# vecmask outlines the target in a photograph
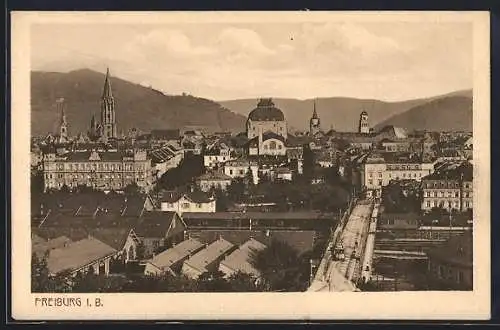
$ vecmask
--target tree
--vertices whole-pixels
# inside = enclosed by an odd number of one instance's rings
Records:
[[[236,292],[256,292],[263,291],[263,288],[258,280],[253,276],[244,272],[238,271],[230,276],[227,280],[230,283],[231,291]]]
[[[31,264],[31,286],[32,292],[43,292],[47,293],[52,292],[70,292],[71,288],[67,280],[68,275],[66,272],[56,276],[51,275],[48,268],[47,262],[48,254],[41,258],[39,258],[33,253]]]
[[[232,291],[231,285],[229,283],[224,277],[226,275],[222,272],[217,270],[213,271],[206,272],[200,275],[196,281],[196,285],[197,291],[204,292],[228,292]]]
[[[237,178],[237,179],[231,182],[227,189],[228,195],[235,201],[239,202],[243,200],[243,198],[245,190],[245,185],[242,179],[241,178]]]
[[[140,188],[137,184],[136,182],[132,182],[124,188],[124,190],[125,194],[129,195],[133,195],[141,193],[140,192]]]
[[[309,259],[305,258],[300,258],[297,252],[291,246],[284,242],[277,240],[273,240],[265,249],[253,254],[251,263],[261,273],[263,289],[266,291],[303,291],[307,288],[309,280]]]

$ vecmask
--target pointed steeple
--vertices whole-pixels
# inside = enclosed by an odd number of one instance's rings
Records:
[[[57,102],[60,109],[61,116],[60,119],[60,124],[67,124],[67,121],[65,111],[64,102],[64,98],[59,98]]]
[[[109,68],[107,68],[107,70],[105,80],[102,97],[104,99],[111,99],[113,98],[112,94],[112,90],[111,85]]]
[[[313,114],[312,118],[317,119],[318,119],[318,117],[316,109],[316,100],[315,98],[313,105]]]

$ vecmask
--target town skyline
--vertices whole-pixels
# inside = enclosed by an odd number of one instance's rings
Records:
[[[107,67],[112,67],[113,76],[157,89],[168,94],[186,93],[218,101],[264,97],[306,99],[328,97],[347,97],[396,101],[428,97],[472,88],[472,29],[468,23],[325,23],[251,23],[229,24],[225,23],[181,24],[144,25],[65,24],[63,29],[57,23],[33,26],[31,70],[66,72],[85,68],[104,73]]]

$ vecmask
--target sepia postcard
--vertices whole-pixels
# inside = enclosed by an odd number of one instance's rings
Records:
[[[11,262],[12,317],[16,320],[167,320],[482,320],[490,318],[490,58],[489,13],[483,12],[296,12],[11,12],[12,177]]]

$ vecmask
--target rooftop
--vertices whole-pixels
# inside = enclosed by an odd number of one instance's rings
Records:
[[[459,180],[461,179],[465,181],[473,181],[473,165],[469,162],[463,162],[461,163],[453,163],[443,164],[435,170],[435,172],[423,178],[423,180]]]
[[[258,103],[256,108],[250,112],[247,119],[254,121],[283,121],[285,120],[283,112],[278,108],[275,105],[271,99],[261,99]]]
[[[312,221],[317,220],[331,220],[335,218],[333,214],[310,211],[301,211],[299,212],[183,212],[183,220],[197,219],[208,220],[236,220],[241,219],[264,220],[308,220]]]
[[[231,177],[221,172],[208,172],[198,177],[198,180],[201,181],[220,181],[225,180],[223,181],[230,180],[231,180]]]
[[[182,260],[188,257],[192,254],[200,250],[204,245],[199,241],[195,239],[188,239],[166,250],[152,258],[149,262],[155,266],[160,269],[164,269],[172,266]]]
[[[197,253],[184,262],[186,264],[200,271],[206,271],[206,267],[216,260],[221,256],[229,251],[234,245],[222,238],[220,238],[206,247],[206,248]]]
[[[117,250],[95,238],[87,238],[73,243],[61,248],[51,250],[48,259],[48,266],[49,270],[52,274],[56,274],[66,270],[76,270],[102,258],[114,254]]]
[[[194,203],[209,203],[213,201],[207,194],[199,190],[195,190],[186,192],[174,191],[170,191],[164,192],[161,201],[169,203],[175,203],[183,197]]]
[[[226,257],[220,264],[223,265],[231,269],[236,272],[238,271],[252,275],[259,276],[260,274],[258,270],[252,265],[253,254],[266,248],[266,246],[260,242],[252,238],[243,244],[236,250]]]

